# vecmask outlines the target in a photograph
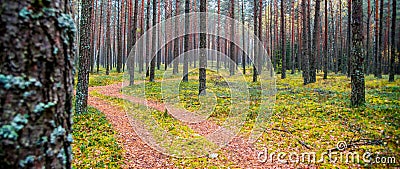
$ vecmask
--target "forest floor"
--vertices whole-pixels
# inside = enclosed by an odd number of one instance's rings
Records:
[[[150,114],[162,128],[174,135],[186,138],[197,137],[201,138],[218,128],[227,117],[229,110],[224,108],[230,98],[223,97],[216,100],[218,106],[208,119],[200,123],[185,123],[173,118],[185,112],[171,110],[165,111],[164,99],[160,92],[161,82],[146,83],[145,94],[141,93],[142,84],[138,83],[132,87],[125,87],[121,84],[124,74],[113,73],[109,76],[99,75],[91,75],[89,93],[89,103],[90,107],[87,113],[74,116],[74,144],[73,149],[75,153],[74,166],[78,168],[216,168],[263,168],[274,167],[285,168],[348,167],[387,167],[399,166],[399,161],[395,164],[368,164],[361,159],[359,162],[349,164],[344,161],[332,163],[322,154],[330,150],[334,150],[338,142],[347,142],[347,147],[342,152],[356,152],[360,153],[371,152],[376,156],[394,157],[400,160],[400,123],[400,80],[397,76],[395,83],[388,83],[386,79],[376,79],[371,76],[366,76],[366,105],[359,108],[352,108],[349,103],[350,89],[350,81],[347,77],[331,74],[328,79],[324,81],[319,75],[316,83],[303,86],[300,74],[289,75],[287,79],[277,79],[277,91],[274,112],[267,123],[265,131],[255,143],[248,143],[249,134],[255,125],[255,117],[251,112],[245,124],[238,134],[224,147],[204,156],[196,158],[177,158],[166,155],[149,146],[137,132],[145,127],[135,125],[135,114],[126,113],[127,108],[134,111],[138,114]],[[284,152],[288,154],[292,152],[299,154],[306,152],[316,152],[317,161],[322,155],[325,162],[280,162],[269,159],[265,162],[260,161],[258,154],[266,151],[270,154]],[[199,84],[194,80],[189,80],[184,86],[180,86],[183,97],[182,105],[186,108],[194,111],[200,107],[200,103],[191,90],[182,90],[195,88]],[[220,91],[225,89],[218,86],[210,84],[210,88]]]

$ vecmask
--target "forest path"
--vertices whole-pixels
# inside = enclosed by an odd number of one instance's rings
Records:
[[[103,112],[111,122],[118,134],[118,139],[126,151],[125,156],[125,163],[127,168],[174,168],[180,165],[178,164],[173,164],[170,159],[170,157],[159,152],[152,148],[142,141],[140,137],[136,133],[134,127],[130,122],[130,118],[125,111],[123,107],[115,106],[108,102],[97,97],[89,95],[88,104]],[[277,163],[275,158],[274,163],[267,162],[265,163],[259,161],[258,157],[258,151],[252,143],[250,143],[244,138],[240,136],[234,136],[232,140],[225,146],[221,149],[226,159],[208,159],[211,160],[222,161],[222,163],[228,163],[232,164],[232,167],[247,168],[268,168],[273,167],[284,168],[311,167],[309,166],[297,166],[293,164],[287,164]],[[107,96],[124,99],[134,103],[145,105],[156,110],[164,112],[166,104],[154,101],[146,101],[145,99],[132,96],[127,96],[121,93],[122,83],[112,84],[113,85],[90,87],[88,92],[95,91]],[[206,120],[199,123],[182,123],[193,129],[197,133],[204,136],[218,129],[219,126],[208,120]],[[182,111],[176,111],[169,109],[169,114],[174,117],[185,116],[181,113],[187,113]]]

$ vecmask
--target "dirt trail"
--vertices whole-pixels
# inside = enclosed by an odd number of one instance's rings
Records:
[[[122,108],[113,106],[108,102],[95,97],[89,96],[89,102],[88,104],[98,109],[104,113],[111,122],[118,133],[119,140],[123,145],[126,150],[125,158],[126,160],[126,165],[130,168],[174,168],[173,164],[169,161],[169,157],[158,152],[147,145],[142,141],[135,132],[134,127],[129,122],[129,118]],[[247,140],[239,136],[235,136],[226,146],[222,148],[222,151],[229,162],[233,163],[235,167],[244,168],[306,168],[314,168],[309,166],[292,164],[284,164],[276,162],[272,163],[263,163],[258,160],[257,156],[259,151],[255,149],[254,145],[247,142]],[[94,90],[104,95],[125,99],[131,102],[148,106],[159,111],[165,111],[165,105],[162,103],[151,101],[146,102],[146,99],[123,95],[120,91],[123,84],[119,83],[106,86],[89,87],[89,92]],[[219,126],[207,120],[199,123],[183,123],[191,128],[199,134],[204,136],[218,129]],[[179,116],[179,114],[185,112],[179,111],[171,113],[175,116]]]

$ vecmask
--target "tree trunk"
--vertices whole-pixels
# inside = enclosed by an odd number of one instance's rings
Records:
[[[324,40],[324,65],[323,70],[324,68],[324,74],[323,79],[327,79],[328,71],[328,47],[327,43],[328,35],[328,0],[325,0],[325,23]],[[338,62],[338,60],[335,61]]]
[[[241,15],[242,13],[242,39],[243,43],[242,58],[242,67],[243,75],[247,74],[246,73],[246,53],[244,49],[245,47],[245,30],[244,23],[245,25],[244,16],[244,0],[242,0]],[[217,0],[219,1],[221,0]]]
[[[184,57],[183,74],[183,81],[186,82],[188,81],[188,57],[189,57],[186,52],[189,50],[189,34],[188,36],[189,28],[189,0],[185,0],[185,28],[184,45]]]
[[[384,4],[383,0],[380,1],[380,2],[379,25],[379,46],[378,55],[378,59],[377,64],[378,62],[377,69],[377,76],[378,78],[382,78],[382,58],[383,40],[383,4]]]
[[[312,83],[316,82],[316,59],[318,54],[317,49],[317,44],[319,36],[319,26],[320,22],[319,18],[320,12],[320,0],[316,0],[315,11],[314,19],[313,42],[312,48],[312,53],[310,57],[310,83]]]
[[[160,40],[162,28],[160,28],[157,33],[157,48],[160,48],[160,50],[161,51],[157,52],[157,70],[160,70],[161,62],[161,57],[163,49],[165,52],[165,48],[163,47],[161,47],[161,40]],[[158,10],[158,14],[157,18],[159,24],[161,21],[161,0],[158,0],[158,7],[157,12]]]
[[[76,105],[75,110],[77,114],[81,113],[86,112],[88,95],[89,70],[90,62],[91,54],[92,56],[91,49],[91,44],[90,39],[92,32],[91,26],[92,26],[91,20],[92,16],[91,17],[92,11],[91,4],[90,0],[83,0],[81,4],[82,14],[80,18],[80,39],[79,43],[78,74],[78,79],[76,97]]]
[[[294,1],[292,1],[291,18],[291,62],[292,60],[291,67],[291,74],[294,74],[295,72],[295,52],[294,52],[295,50],[294,45],[295,47],[294,42],[295,37],[294,28],[294,19],[295,5]]]
[[[392,10],[392,14],[391,37],[392,37],[391,40],[392,40],[391,45],[391,55],[389,65],[390,63],[389,70],[389,82],[394,82],[395,66],[395,58],[396,52],[395,41],[396,21],[396,16],[397,18],[396,12],[397,8],[396,7],[396,0],[393,0],[392,4],[393,8]]]
[[[258,65],[257,60],[256,62],[258,56],[257,45],[254,45],[253,48],[254,52],[253,63],[253,82],[257,82],[257,67],[258,69],[257,63]],[[254,17],[253,15],[254,21],[254,36],[258,36],[258,32],[257,30],[258,26],[257,19],[258,7],[257,2],[258,4],[257,0],[254,0]],[[254,42],[256,42],[256,37],[254,37]],[[257,44],[255,43],[254,43],[252,44]]]
[[[177,74],[178,72],[179,59],[176,58],[179,56],[179,37],[178,37],[174,39],[174,46],[173,63],[173,74]],[[180,0],[176,0],[176,6],[175,10],[176,10],[175,16],[178,16],[179,14],[179,6]],[[178,24],[179,21],[175,20],[175,34],[177,35],[179,31]],[[178,17],[175,18],[178,19]]]
[[[167,42],[165,47],[166,51],[165,54],[165,58],[164,63],[165,61],[164,70],[167,70],[168,66],[168,65],[170,62],[170,50],[172,46],[172,44],[171,42]],[[165,1],[164,9],[165,7],[165,12],[166,20],[169,19],[172,15],[172,11],[171,7],[172,9],[171,2],[168,0]],[[167,40],[170,35],[169,33],[166,33],[166,36]],[[171,21],[171,25],[166,25],[165,27],[172,27],[172,23]],[[167,28],[163,28],[165,29]]]
[[[351,23],[352,23],[351,18],[352,20],[351,14],[352,16],[352,0],[348,0],[348,28],[347,45],[348,43],[347,48],[347,65],[348,65],[346,71],[347,69],[347,77],[350,77],[351,75],[351,69],[352,71],[351,64],[351,59],[352,43],[352,31],[350,22]]]
[[[201,16],[200,19],[200,32],[204,32],[202,33],[200,33],[200,49],[199,68],[199,95],[205,95],[206,93],[206,62],[207,60],[205,50],[201,50],[204,49],[205,49],[207,44],[206,38],[207,34],[205,33],[207,26],[206,16]],[[206,8],[207,8],[206,0],[200,0],[200,12],[206,12]],[[203,15],[205,14],[200,14]]]
[[[107,10],[106,29],[106,46],[107,50],[106,59],[106,75],[109,75],[110,68],[111,56],[111,33],[110,26],[111,10],[112,6],[111,0],[108,0]]]
[[[353,48],[351,60],[352,66],[351,65],[352,70],[351,77],[351,103],[353,106],[357,106],[361,105],[365,103],[365,85],[363,69],[363,63],[364,59],[363,52],[363,15],[362,0],[354,0],[352,5],[353,10],[352,21],[352,44]]]
[[[285,79],[286,77],[286,50],[285,39],[286,41],[285,32],[285,17],[284,4],[284,0],[281,0],[281,48],[282,66],[281,79]]]
[[[234,11],[235,9],[234,4],[234,0],[230,0],[230,12],[231,22],[229,23],[230,25],[230,39],[231,37],[230,46],[230,52],[229,54],[231,59],[230,63],[230,74],[231,76],[235,74],[236,65],[235,50],[235,45],[233,39],[234,39],[235,31],[234,33],[235,28],[234,21],[233,23],[234,17]]]
[[[136,35],[137,27],[138,9],[138,0],[135,0],[134,12],[133,21],[133,26],[131,30],[132,37],[131,50],[133,50],[132,53],[131,57],[127,59],[129,75],[130,76],[129,83],[130,86],[134,85],[134,72],[135,66],[134,59],[135,61],[136,51],[137,47],[135,46],[136,44]]]
[[[365,49],[367,50],[366,55],[366,61],[364,65],[364,70],[367,75],[369,75],[370,65],[369,66],[370,62],[370,27],[371,13],[371,9],[370,0],[368,0],[367,11],[367,36],[366,45]]]
[[[157,51],[157,43],[156,45],[157,39],[157,31],[156,29],[152,29],[152,35],[151,39],[152,43],[151,49],[153,50],[149,53],[150,65],[150,76],[149,80],[150,82],[154,82],[155,74],[156,59],[155,55]],[[153,18],[153,24],[152,22],[153,27],[155,27],[157,23],[157,0],[153,0],[152,2],[153,10],[153,15],[152,20]]]
[[[302,42],[303,46],[302,49],[302,54],[303,58],[302,61],[303,67],[302,65],[303,73],[303,84],[306,85],[309,83],[309,63],[308,50],[310,50],[308,47],[308,43],[309,43],[307,34],[308,34],[308,26],[307,16],[306,12],[307,12],[306,0],[302,0],[302,18],[303,22],[302,27],[303,27],[302,34]]]
[[[93,0],[91,0],[92,5],[90,6],[92,7],[91,11],[91,20],[94,22],[91,22],[91,30],[90,43],[91,47],[90,52],[90,73],[93,73],[94,69],[94,65],[95,49],[95,36],[96,16],[95,18],[96,13],[95,12],[97,8],[97,1]]]
[[[378,69],[379,63],[378,65],[379,57],[379,28],[378,24],[379,20],[379,1],[377,0],[375,0],[375,32],[375,38],[374,55],[374,76],[377,77],[378,77]]]
[[[71,168],[72,154],[71,144],[72,140],[72,104],[74,80],[73,76],[74,44],[76,28],[70,13],[70,2],[61,0],[47,1],[45,6],[32,0],[22,0],[18,1],[0,1],[0,8],[1,13],[0,22],[0,50],[0,138],[0,167],[5,168]],[[41,12],[46,9],[55,9],[45,12]]]
[[[260,44],[258,48],[257,47],[258,52],[257,61],[258,65],[257,66],[257,73],[259,76],[262,72],[262,68],[263,58],[264,56],[261,54],[265,53],[261,51],[264,50],[261,46],[263,40],[262,33],[262,16],[263,4],[262,0],[259,0],[258,11],[258,36]]]
[[[96,69],[97,74],[99,74],[100,58],[101,55],[100,54],[102,42],[101,43],[102,35],[102,30],[103,8],[103,0],[100,0],[100,12],[99,27],[98,42],[98,46],[97,44],[98,48],[97,61],[96,60],[97,71]]]
[[[151,52],[150,43],[150,34],[147,34],[146,39],[146,45],[144,49],[145,49],[145,57],[146,73],[146,77],[149,77],[150,73],[149,66],[149,60],[151,56],[149,56]],[[150,28],[150,0],[147,1],[146,12],[146,30],[147,32]]]
[[[218,16],[217,29],[217,51],[219,51],[217,55],[217,62],[216,64],[217,68],[217,72],[219,71],[220,65],[221,54],[222,50],[221,52],[220,31],[220,1],[222,0],[218,0],[217,3],[217,12]]]
[[[117,61],[116,68],[118,73],[122,72],[121,71],[122,65],[122,34],[121,23],[122,19],[121,14],[121,4],[124,3],[120,1],[122,0],[118,0],[118,5],[117,10],[118,8],[117,21],[117,30],[114,31],[117,31]]]

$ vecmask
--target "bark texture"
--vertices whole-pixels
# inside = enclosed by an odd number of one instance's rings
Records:
[[[353,10],[352,21],[352,42],[351,67],[352,71],[351,72],[351,103],[353,106],[357,106],[361,105],[365,103],[365,85],[363,67],[364,56],[363,51],[363,15],[362,0],[354,0],[352,6]]]
[[[89,73],[90,67],[91,49],[92,48],[91,43],[92,26],[91,19],[92,9],[91,0],[82,0],[81,5],[82,13],[80,19],[80,33],[79,52],[79,56],[78,65],[79,63],[78,72],[78,82],[77,84],[75,110],[77,114],[82,113],[86,111],[87,105],[88,93]]]
[[[0,1],[0,8],[1,13],[0,24],[0,74],[0,167],[5,168],[71,168],[71,144],[72,140],[71,129],[72,122],[71,118],[73,90],[73,70],[74,50],[73,45],[76,28],[70,13],[70,2],[61,0],[49,1],[22,0],[20,1]]]

